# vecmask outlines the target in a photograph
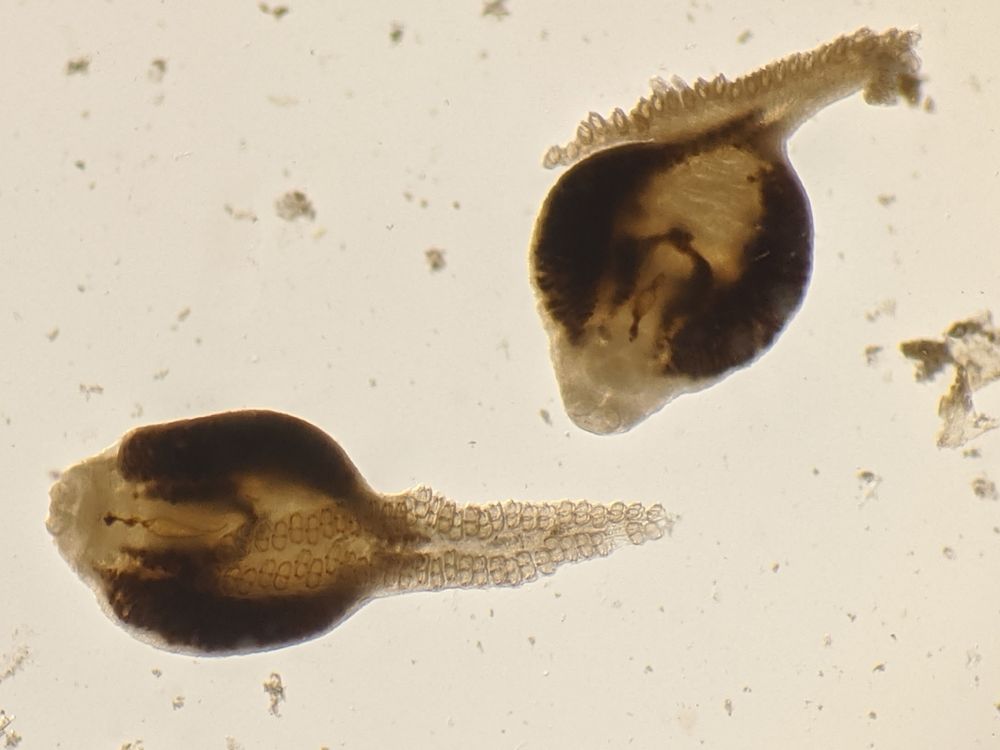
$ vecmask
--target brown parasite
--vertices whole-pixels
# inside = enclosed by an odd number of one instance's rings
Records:
[[[642,544],[670,532],[675,519],[659,505],[565,501],[550,503],[507,502],[459,506],[423,486],[396,494],[380,494],[371,488],[340,446],[322,430],[300,419],[276,412],[247,410],[139,427],[104,451],[67,469],[53,486],[47,527],[65,560],[94,591],[107,613],[139,638],[167,650],[213,654],[252,652],[297,643],[328,631],[372,598],[401,593],[460,588],[514,587],[553,573],[560,565],[606,556],[620,546]]]
[[[808,199],[787,155],[786,142],[801,124],[829,104],[860,91],[869,104],[894,104],[900,96],[913,106],[920,101],[920,62],[914,50],[919,34],[892,28],[879,34],[865,28],[806,53],[794,54],[731,82],[721,75],[710,81],[652,80],[652,94],[641,99],[629,113],[617,108],[607,118],[593,112],[577,128],[576,137],[565,146],[553,146],[543,158],[546,168],[570,166],[551,189],[536,220],[530,254],[539,310],[550,340],[551,357],[566,410],[577,426],[599,435],[627,431],[679,395],[707,388],[766,352],[802,302],[811,270],[812,224]]]

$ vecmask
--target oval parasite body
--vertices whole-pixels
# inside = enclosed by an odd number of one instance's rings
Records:
[[[107,613],[139,638],[166,650],[209,654],[245,653],[290,645],[325,633],[376,596],[454,588],[514,587],[550,574],[562,564],[606,556],[619,546],[641,544],[670,532],[676,519],[658,505],[566,501],[551,503],[507,502],[460,506],[424,487],[386,496],[371,489],[341,447],[322,430],[300,419],[276,412],[246,410],[136,428],[108,449],[67,469],[53,486],[47,527],[65,560],[94,591]]]
[[[594,112],[581,122],[571,143],[550,148],[543,161],[547,168],[570,166],[550,191],[536,221],[531,249],[532,275],[562,397],[570,418],[581,428],[600,435],[627,431],[677,396],[707,387],[766,352],[802,301],[811,270],[812,226],[808,199],[787,157],[786,141],[804,121],[833,102],[860,91],[869,104],[893,104],[900,96],[913,106],[920,101],[919,60],[914,51],[918,33],[891,29],[880,34],[863,29],[804,54],[794,54],[731,82],[721,75],[711,81],[653,80],[650,96],[640,99],[628,114],[617,108],[606,118]]]

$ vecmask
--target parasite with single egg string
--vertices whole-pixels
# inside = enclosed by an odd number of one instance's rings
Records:
[[[651,93],[627,113],[618,108],[607,118],[592,112],[567,146],[552,146],[544,158],[545,167],[571,166],[550,191],[536,221],[531,249],[532,275],[550,345],[552,361],[568,416],[581,428],[599,434],[626,432],[677,396],[708,387],[768,349],[802,302],[812,265],[812,224],[808,199],[787,157],[786,142],[801,124],[827,105],[861,90],[870,104],[893,104],[900,96],[912,105],[920,102],[919,60],[914,51],[918,34],[894,29],[879,34],[863,29],[806,53],[795,54],[731,82],[721,75],[710,81],[653,80]]]
[[[95,591],[107,612],[141,639],[168,650],[218,654],[257,651],[291,644],[325,633],[372,598],[406,592],[519,585],[552,573],[562,564],[605,556],[621,545],[638,545],[668,533],[676,519],[658,505],[565,501],[553,503],[509,502],[459,506],[424,487],[385,496],[372,489],[337,443],[322,430],[298,418],[276,412],[246,410],[136,428],[108,449],[65,470],[52,488],[48,528],[65,560]]]

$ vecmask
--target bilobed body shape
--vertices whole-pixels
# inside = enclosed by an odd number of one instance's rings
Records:
[[[559,565],[606,555],[624,544],[640,544],[670,531],[674,520],[662,507],[619,503],[602,505],[579,501],[458,506],[424,487],[388,496],[372,490],[339,445],[322,430],[296,417],[269,411],[245,410],[137,428],[108,449],[66,470],[52,488],[48,527],[65,559],[94,590],[107,612],[137,636],[159,647],[184,652],[222,654],[256,651],[293,644],[326,632],[372,598],[403,592],[518,585],[552,573]]]
[[[531,249],[532,274],[562,396],[569,416],[581,428],[601,434],[627,431],[679,395],[706,388],[767,350],[801,304],[812,266],[812,225],[808,199],[787,157],[786,141],[805,120],[831,103],[861,90],[869,104],[892,104],[900,95],[912,105],[920,100],[916,33],[892,29],[880,34],[863,29],[807,53],[790,56],[736,80],[653,81],[651,96],[641,99],[629,114],[618,108],[607,118],[592,112],[579,126],[574,141],[547,151],[545,167],[571,166],[549,193],[537,219]]]

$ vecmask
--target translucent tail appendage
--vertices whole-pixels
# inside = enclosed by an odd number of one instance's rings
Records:
[[[556,503],[523,503],[509,500],[503,503],[459,506],[423,486],[385,498],[387,516],[419,538],[392,555],[383,567],[382,593],[496,586],[517,586],[553,572],[561,565],[607,555],[624,544],[638,545],[670,533],[677,518],[658,505],[648,506],[618,502],[606,506],[585,501],[564,501]]]

